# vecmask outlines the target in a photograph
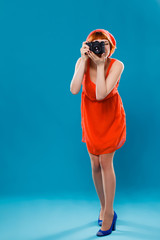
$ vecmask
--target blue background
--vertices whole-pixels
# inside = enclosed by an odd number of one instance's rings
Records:
[[[93,29],[103,28],[112,33],[117,43],[117,48],[111,58],[115,58],[123,62],[124,68],[118,89],[125,109],[127,128],[127,136],[125,144],[117,150],[113,160],[116,177],[116,188],[114,208],[118,216],[117,227],[113,234],[120,240],[152,240],[159,240],[160,232],[159,226],[160,218],[159,214],[160,206],[160,176],[159,172],[160,164],[159,150],[160,122],[160,97],[159,93],[160,81],[159,61],[160,51],[160,20],[160,0],[124,1],[90,1],[12,0],[0,0],[0,142],[0,240],[73,240],[82,240],[97,239],[96,234],[99,228],[97,221],[99,216],[100,204],[93,182],[90,160],[85,143],[82,142],[81,115],[80,109],[82,89],[76,96],[70,92],[70,84],[73,77],[76,62],[80,56],[80,48],[88,35]]]
[[[0,110],[1,114],[0,121],[0,195],[18,195],[49,194],[54,195],[62,193],[89,192],[95,194],[95,189],[92,181],[90,160],[85,143],[80,142],[82,137],[80,107],[81,93],[74,95],[70,92],[70,85],[74,72],[75,64],[80,55],[80,49],[88,34],[93,30],[99,28],[104,28],[113,34],[117,42],[117,49],[111,57],[118,59],[123,62],[125,67],[120,80],[119,91],[126,112],[127,130],[127,140],[121,149],[117,150],[114,159],[114,164],[117,181],[117,191],[143,190],[148,192],[152,190],[158,191],[160,179],[159,170],[160,165],[159,156],[159,128],[160,116],[159,112],[160,106],[159,90],[160,84],[159,58],[160,54],[160,36],[159,32],[160,26],[159,16],[160,12],[160,1],[137,1],[78,1],[19,1],[0,1],[0,30],[1,34],[0,43]]]

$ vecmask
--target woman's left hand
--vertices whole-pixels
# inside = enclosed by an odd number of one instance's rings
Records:
[[[88,54],[89,57],[93,60],[96,65],[101,65],[105,64],[106,59],[105,58],[105,53],[102,54],[101,57],[98,57],[95,53],[90,50]]]

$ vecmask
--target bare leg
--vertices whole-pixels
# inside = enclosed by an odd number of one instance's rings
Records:
[[[109,229],[112,223],[114,212],[113,206],[115,193],[116,183],[116,179],[113,164],[113,160],[114,154],[115,152],[111,153],[105,154],[100,155],[100,162],[102,174],[103,188],[104,189],[105,203],[104,220],[103,219],[101,230],[105,230],[104,231]]]
[[[90,158],[91,160],[92,172],[92,176],[94,183],[96,191],[100,200],[101,207],[100,218],[102,221],[103,219],[103,218],[105,207],[105,200],[103,188],[102,176],[100,163],[99,160],[99,156],[89,153]]]

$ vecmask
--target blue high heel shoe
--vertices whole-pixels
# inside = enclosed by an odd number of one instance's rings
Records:
[[[101,226],[102,226],[102,220],[100,220],[100,212],[99,214],[98,221],[98,225]],[[101,212],[101,209],[100,210]]]
[[[111,226],[108,230],[104,231],[100,229],[99,230],[96,235],[97,236],[104,236],[108,235],[112,233],[112,230],[116,230],[116,225],[117,215],[115,211],[114,212],[113,220]]]

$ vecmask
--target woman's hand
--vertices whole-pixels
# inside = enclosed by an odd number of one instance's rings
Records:
[[[105,64],[106,59],[105,58],[105,53],[102,54],[101,57],[98,57],[95,53],[90,50],[89,51],[88,56],[91,58],[96,65],[101,65]]]
[[[88,59],[89,46],[85,43],[88,41],[84,41],[82,45],[82,48],[80,50],[82,59],[85,61]]]

